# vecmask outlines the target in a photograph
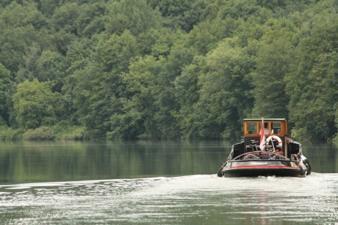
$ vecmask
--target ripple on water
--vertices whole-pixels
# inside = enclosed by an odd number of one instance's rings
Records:
[[[0,220],[7,224],[81,224],[86,223],[149,224],[225,224],[254,224],[333,224],[338,221],[338,174],[322,174],[315,173],[305,178],[279,178],[275,177],[243,178],[219,178],[214,175],[199,175],[175,177],[167,177],[87,181],[36,183],[0,186]]]

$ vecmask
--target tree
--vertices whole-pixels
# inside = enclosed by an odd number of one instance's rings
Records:
[[[108,36],[103,36],[99,39],[96,50],[96,60],[102,67],[104,71],[113,71],[119,73],[126,71],[128,68],[129,63],[132,58],[137,56],[138,52],[137,43],[136,38],[127,30],[120,35],[115,34]]]
[[[162,58],[158,60],[150,55],[148,57],[140,58],[130,65],[129,73],[124,76],[124,80],[130,93],[127,101],[124,106],[127,115],[133,116],[132,121],[136,121],[132,123],[127,123],[130,125],[134,124],[139,126],[139,130],[138,135],[143,134],[148,137],[155,138],[160,138],[170,134],[161,128],[169,124],[163,124],[163,115],[161,109],[161,97],[165,91],[166,88],[162,79],[163,64],[166,61]],[[120,120],[116,120],[116,117],[112,117],[113,125]],[[166,106],[170,108],[171,104]],[[166,112],[170,114],[170,110]]]
[[[57,120],[56,115],[57,107],[60,103],[60,95],[51,91],[51,89],[47,83],[40,82],[36,80],[31,81],[25,81],[17,85],[15,95],[14,93],[13,100],[14,110],[18,124],[22,127],[26,129],[36,128],[42,125],[51,125]]]
[[[337,27],[338,21],[338,16],[334,13],[323,12],[314,17],[310,22],[311,26],[304,26],[301,33],[299,46],[296,53],[297,61],[286,78],[286,84],[287,92],[290,97],[289,105],[290,119],[294,123],[293,134],[298,137],[311,142],[324,141],[330,140],[337,131],[335,124],[336,105],[338,97],[337,81],[338,75],[338,58],[336,41],[338,38]]]
[[[62,87],[63,85],[63,81],[65,77],[65,74],[67,66],[65,59],[62,55],[54,51],[46,50],[41,53],[41,54],[39,58],[37,59],[36,64],[36,71],[35,78],[36,78],[40,81],[52,81],[53,83],[53,90],[56,91],[61,92]]]
[[[135,138],[139,137],[162,138],[218,138],[235,139],[240,135],[241,118],[251,116],[287,117],[294,135],[304,140],[330,141],[337,133],[336,115],[337,83],[337,23],[337,0],[272,0],[247,1],[243,0],[71,0],[0,0],[0,120],[11,126],[32,127],[53,124],[62,120],[62,124],[83,125],[90,136],[114,138]]]
[[[238,27],[239,22],[231,18],[222,19],[217,18],[210,20],[205,20],[196,25],[191,31],[188,35],[187,41],[187,45],[193,46],[196,51],[200,54],[204,55],[216,47],[217,47],[217,43],[227,37],[231,37]]]
[[[175,79],[179,76],[184,65],[190,62],[191,55],[183,48],[176,47],[167,58],[161,57],[158,59],[152,56],[148,56],[140,58],[132,63],[129,68],[129,72],[124,77],[125,82],[130,94],[124,108],[125,110],[131,112],[131,114],[126,112],[127,115],[132,115],[136,122],[128,124],[137,124],[140,132],[144,132],[142,135],[147,137],[164,139],[169,138],[177,138],[181,135],[178,122],[178,109],[179,105],[176,98]]]
[[[81,5],[80,12],[79,16],[78,17],[75,22],[77,27],[78,33],[79,35],[89,37],[101,32],[104,31],[104,20],[106,13],[106,5],[105,0],[100,0],[96,1],[92,1],[94,2],[89,1],[88,3]]]
[[[336,103],[335,105],[336,110],[335,117],[335,127],[337,131],[338,129],[338,107]],[[334,138],[334,143],[337,147],[338,145],[338,134],[336,131],[336,134]]]
[[[68,80],[72,82],[66,85],[70,89],[68,93],[72,96],[75,108],[77,109],[75,114],[79,116],[79,120],[85,124],[88,130],[92,131],[92,135],[103,137],[111,130],[111,123],[110,119],[112,115],[121,113],[122,107],[122,101],[127,91],[122,78],[123,74],[127,72],[129,63],[138,53],[137,45],[135,37],[130,32],[126,31],[119,35],[115,34],[109,35],[98,35],[96,45],[88,60],[74,59],[76,63],[81,63],[79,67],[73,71]]]
[[[60,30],[61,29],[68,33],[71,33],[77,35],[78,33],[78,28],[76,23],[77,19],[79,16],[81,8],[82,7],[75,2],[67,2],[67,3],[61,5],[61,6],[57,7],[54,13],[51,21],[56,30]]]
[[[158,28],[160,23],[161,19],[159,12],[155,9],[151,8],[145,0],[119,0],[115,1],[111,1],[107,4],[108,10],[105,24],[105,28],[108,32],[120,34],[124,32],[125,30],[129,30],[133,35],[137,35],[146,31],[151,28]]]
[[[245,49],[239,47],[237,38],[229,38],[223,40],[213,51],[208,54],[198,82],[200,87],[199,94],[199,100],[194,107],[193,129],[197,129],[192,133],[195,133],[197,137],[210,138],[220,138],[222,136],[228,140],[237,138],[240,133],[240,123],[244,116],[247,115],[252,106],[252,98],[250,94],[251,86],[249,77],[253,64],[252,59],[246,54]]]
[[[0,62],[9,70],[14,74],[19,70],[20,65],[24,64],[25,50],[36,43],[40,46],[44,41],[44,35],[39,35],[41,34],[39,29],[45,24],[43,15],[38,11],[33,3],[27,3],[23,5],[18,4],[14,2],[7,6],[5,10],[1,11],[0,18],[0,28],[1,32],[0,39]]]
[[[270,21],[269,24],[273,24],[265,32],[258,44],[257,49],[257,54],[255,59],[256,63],[256,68],[252,74],[252,78],[255,88],[254,86],[253,94],[255,99],[255,103],[253,111],[253,116],[260,117],[281,117],[288,118],[288,113],[287,105],[288,103],[288,97],[285,92],[285,86],[284,77],[289,71],[290,66],[294,61],[294,48],[292,44],[292,40],[294,35],[292,25],[285,23],[279,23],[279,21]]]
[[[188,65],[184,67],[182,72],[180,76],[176,77],[174,84],[175,86],[175,96],[177,100],[178,106],[179,104],[179,109],[176,115],[179,124],[181,135],[185,138],[192,138],[198,136],[197,131],[193,126],[194,118],[194,114],[195,106],[199,99],[199,92],[200,86],[198,82],[201,71],[203,67],[203,61],[205,61],[203,57],[196,57],[193,62],[193,63]]]
[[[198,22],[202,21],[207,14],[207,1],[203,0],[148,0],[149,4],[155,9],[159,9],[162,16],[169,19],[167,22],[167,26],[175,28],[175,27],[179,27],[188,32],[192,29],[194,25],[198,24]]]
[[[12,86],[12,78],[9,70],[7,70],[0,62],[0,124],[4,123],[7,124],[9,123],[9,114],[10,98]]]

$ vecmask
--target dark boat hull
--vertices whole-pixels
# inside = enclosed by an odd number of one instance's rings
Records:
[[[269,176],[279,176],[283,177],[287,176],[294,177],[305,176],[305,172],[303,170],[294,168],[257,168],[243,169],[237,168],[239,169],[225,169],[223,172],[222,170],[223,176],[232,177],[248,177]]]
[[[226,162],[224,166],[218,171],[218,176],[238,177],[242,176],[243,177],[272,176],[288,176],[295,177],[304,176],[308,173],[307,168],[302,162],[297,164],[293,162],[285,160],[231,160]]]

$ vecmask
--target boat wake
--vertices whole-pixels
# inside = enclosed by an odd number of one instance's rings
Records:
[[[327,174],[313,173],[306,178],[274,177],[242,178],[218,178],[215,174],[207,175],[196,175],[176,177],[163,177],[85,181],[32,183],[9,185],[0,185],[0,220],[7,224],[61,224],[80,223],[153,224],[259,224],[267,223],[290,224],[333,224],[338,221],[338,174]]]

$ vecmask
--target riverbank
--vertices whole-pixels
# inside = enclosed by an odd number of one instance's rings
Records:
[[[82,141],[99,139],[101,140],[106,138],[99,138],[92,132],[88,132],[85,127],[81,126],[75,126],[60,124],[52,126],[44,126],[34,129],[26,129],[28,130],[20,129],[15,129],[10,127],[4,126],[0,126],[0,141]],[[333,144],[338,148],[338,136],[331,140],[333,142],[325,143],[326,144]],[[135,140],[155,140],[149,137],[140,137]],[[300,139],[301,142],[308,143],[305,141]],[[204,141],[208,141],[206,138]],[[110,138],[106,140],[111,140]]]
[[[81,126],[72,126],[56,125],[51,127],[45,126],[34,129],[26,129],[28,130],[20,129],[14,129],[9,127],[3,126],[0,127],[0,141],[17,141],[21,140],[34,141],[45,141],[68,140],[87,140],[88,138],[86,135],[85,128]]]
[[[333,138],[333,142],[337,148],[338,146],[338,133],[334,139]]]

